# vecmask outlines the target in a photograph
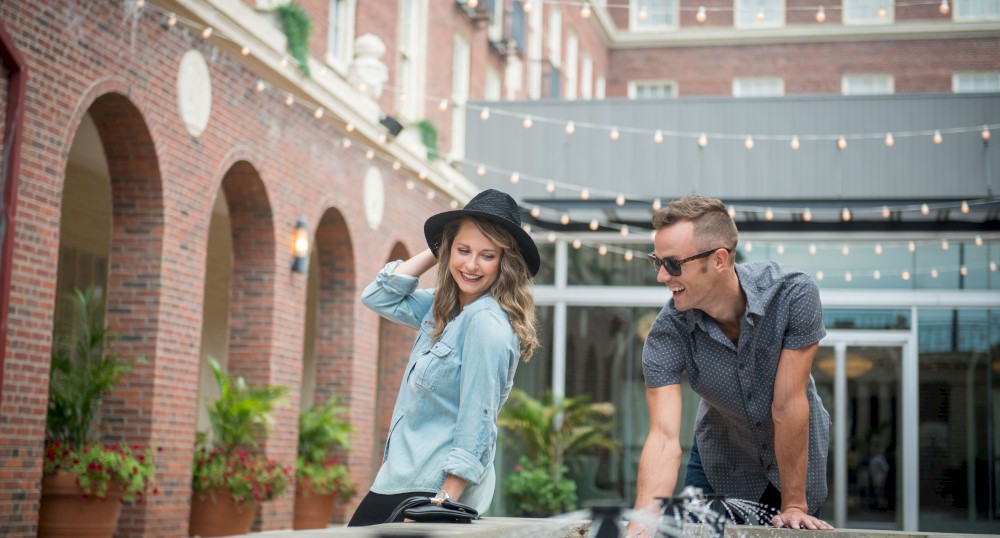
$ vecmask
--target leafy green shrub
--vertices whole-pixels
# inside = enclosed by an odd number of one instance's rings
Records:
[[[522,455],[519,465],[515,466],[514,472],[504,479],[504,497],[517,515],[530,517],[549,516],[574,510],[577,499],[575,482],[563,476],[567,470],[564,466],[558,470],[558,477],[552,475],[552,467],[547,461],[535,462]]]

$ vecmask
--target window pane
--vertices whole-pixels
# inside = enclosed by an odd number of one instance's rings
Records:
[[[1000,18],[1000,0],[964,0],[960,2],[955,2],[955,19],[995,19]]]
[[[954,90],[956,93],[977,92],[1000,92],[1000,73],[956,73],[954,76]]]
[[[652,27],[673,26],[676,24],[674,11],[675,11],[675,0],[641,0],[639,1],[634,1],[632,7],[636,14],[634,18],[636,27],[643,28]],[[643,7],[645,10],[646,16],[644,20],[641,15]]]
[[[742,27],[751,26],[776,26],[784,24],[784,15],[783,2],[780,0],[737,0],[737,25]]]

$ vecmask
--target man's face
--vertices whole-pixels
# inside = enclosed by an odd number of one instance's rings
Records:
[[[715,263],[715,255],[689,261],[681,265],[681,275],[677,276],[672,275],[661,265],[657,275],[657,281],[665,284],[672,294],[675,308],[680,312],[694,308],[704,308],[711,298],[717,272],[712,269]],[[668,227],[658,229],[654,237],[654,253],[659,258],[682,260],[703,252],[695,242],[693,224],[687,220]]]

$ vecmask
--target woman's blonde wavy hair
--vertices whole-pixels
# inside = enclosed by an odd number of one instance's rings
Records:
[[[520,356],[525,362],[529,361],[538,345],[536,332],[533,296],[528,287],[532,278],[526,262],[520,252],[512,235],[503,227],[488,220],[471,217],[464,217],[448,223],[443,230],[438,256],[437,290],[435,294],[432,310],[435,321],[435,329],[432,335],[435,340],[439,338],[448,322],[456,315],[459,307],[457,284],[450,274],[449,267],[451,247],[461,225],[467,221],[473,222],[480,231],[501,250],[498,278],[488,291],[509,317],[512,328],[520,342]]]

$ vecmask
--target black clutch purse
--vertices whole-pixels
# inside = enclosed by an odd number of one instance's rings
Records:
[[[406,518],[419,522],[438,523],[469,523],[474,519],[479,519],[478,511],[467,505],[451,500],[443,500],[439,505],[436,498],[425,496],[413,496],[400,503],[386,521],[388,523],[394,522],[401,514]]]

